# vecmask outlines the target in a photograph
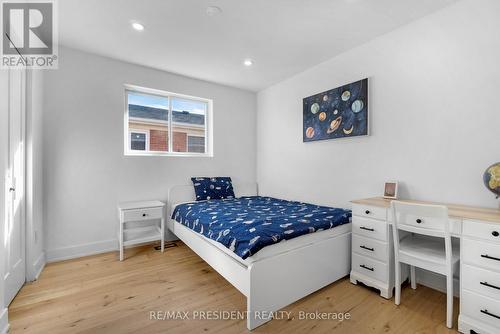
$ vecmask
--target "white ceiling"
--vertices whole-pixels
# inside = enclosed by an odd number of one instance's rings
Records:
[[[65,0],[59,2],[59,21],[60,43],[67,46],[133,63],[210,81],[251,90],[258,91],[378,36],[449,5],[456,0],[147,0]],[[212,4],[224,10],[221,14],[211,17],[206,14],[206,8]],[[134,31],[130,24],[131,19],[139,21],[146,27],[143,32]],[[241,63],[245,58],[254,59],[254,65],[248,69]]]

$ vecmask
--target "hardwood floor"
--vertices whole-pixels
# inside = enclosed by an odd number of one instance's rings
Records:
[[[179,242],[177,247],[169,248],[163,254],[149,246],[134,248],[126,251],[126,261],[117,262],[118,252],[109,253],[50,264],[43,271],[38,281],[24,286],[9,308],[9,317],[12,333],[200,333],[248,333],[245,320],[192,320],[195,311],[246,311],[246,298],[234,288],[186,246]],[[402,304],[396,308],[394,301],[381,298],[376,291],[360,286],[353,285],[345,278],[285,308],[295,318],[289,319],[276,319],[256,329],[251,333],[280,333],[303,332],[326,333],[456,333],[445,328],[445,294],[421,286],[415,291],[407,287],[403,289]],[[300,311],[311,312],[349,312],[350,320],[298,320]],[[151,311],[187,311],[191,320],[151,320]],[[457,325],[458,300],[455,300],[455,329]]]

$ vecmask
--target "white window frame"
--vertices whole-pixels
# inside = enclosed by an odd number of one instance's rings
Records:
[[[129,149],[131,146],[131,142],[132,138],[131,137],[132,133],[145,134],[145,150],[136,150],[128,149],[132,152],[144,152],[142,153],[149,151],[149,131],[140,129],[129,129],[128,138],[128,145]]]
[[[182,157],[213,157],[213,100],[209,99],[182,94],[175,93],[128,84],[124,85],[125,100],[124,123],[124,153],[125,156],[159,156]],[[147,145],[148,151],[132,150],[130,148],[130,143],[128,105],[128,92],[132,92],[159,96],[168,98],[169,107],[168,130],[168,152],[149,151],[149,142]],[[205,153],[185,152],[172,152],[173,145],[172,118],[172,98],[178,98],[202,102],[207,104],[207,109],[205,115]]]

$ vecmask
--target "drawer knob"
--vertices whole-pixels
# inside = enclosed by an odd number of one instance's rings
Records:
[[[420,219],[416,219],[416,221],[418,224],[422,223],[422,220]]]
[[[145,213],[143,213],[142,216],[145,217],[148,215]]]
[[[500,234],[498,231],[493,231],[492,234],[494,237],[498,237]]]
[[[366,209],[365,214],[370,214],[370,212],[371,211],[367,210]]]

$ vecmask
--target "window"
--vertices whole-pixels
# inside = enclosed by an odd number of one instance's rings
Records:
[[[188,136],[188,152],[196,152],[200,153],[204,152],[205,146],[205,139],[204,137],[196,136]]]
[[[209,128],[212,102],[210,100],[126,85],[126,99],[125,132],[127,136],[125,142],[125,155],[161,155],[184,156],[211,156],[210,137],[211,129]]]
[[[131,150],[136,151],[146,151],[149,149],[148,146],[148,137],[146,132],[132,131],[130,133],[130,144]]]

